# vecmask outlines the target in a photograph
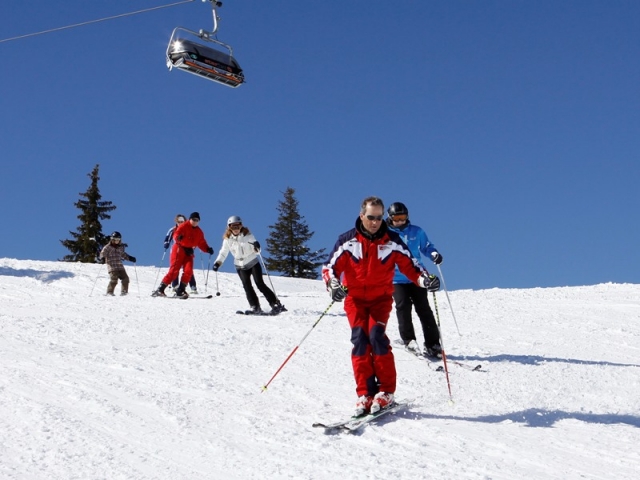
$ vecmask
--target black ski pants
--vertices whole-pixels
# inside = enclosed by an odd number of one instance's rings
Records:
[[[417,340],[412,321],[412,306],[414,307],[421,323],[425,341],[425,346],[430,347],[435,344],[440,344],[440,338],[436,322],[428,301],[428,291],[412,283],[394,284],[394,290],[393,297],[395,302],[400,336],[403,341],[407,344],[412,340]]]
[[[264,295],[270,306],[276,305],[277,301],[276,296],[272,290],[268,288],[264,282],[262,268],[260,263],[256,263],[251,267],[247,269],[236,268],[237,272],[241,280],[248,301],[251,307],[259,307],[259,300],[251,282],[252,276],[259,291]]]

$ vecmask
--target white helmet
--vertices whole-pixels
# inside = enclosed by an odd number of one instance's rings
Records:
[[[234,223],[242,223],[242,219],[238,216],[234,216],[236,215],[229,217],[227,222],[227,226],[229,226]]]

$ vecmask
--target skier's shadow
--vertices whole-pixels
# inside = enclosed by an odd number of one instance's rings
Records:
[[[15,269],[8,267],[0,267],[0,276],[29,277],[40,281],[44,283],[48,283],[65,278],[71,278],[75,276],[73,273],[65,271],[44,271],[29,269]]]
[[[497,415],[487,415],[472,417],[465,417],[449,415],[440,415],[416,412],[408,410],[404,412],[403,418],[414,420],[426,419],[435,420],[450,420],[496,424],[506,421],[523,424],[528,427],[546,428],[553,427],[558,421],[572,419],[594,424],[622,424],[640,428],[640,416],[624,414],[600,414],[577,412],[570,412],[559,410],[548,410],[532,408],[525,410]]]
[[[617,366],[620,367],[640,367],[640,365],[636,364],[620,363],[604,361],[598,361],[551,357],[527,355],[513,355],[505,354],[489,356],[460,356],[447,354],[447,358],[452,360],[476,362],[480,363],[485,362],[493,363],[504,362],[519,363],[525,365],[533,365],[535,366],[551,362],[584,365]]]

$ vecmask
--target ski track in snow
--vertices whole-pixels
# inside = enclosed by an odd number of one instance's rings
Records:
[[[354,434],[326,435],[312,423],[339,420],[352,412],[356,398],[350,361],[350,333],[341,303],[332,306],[264,393],[262,388],[331,302],[321,282],[270,276],[280,298],[289,311],[277,316],[244,317],[234,312],[248,306],[237,275],[217,274],[221,295],[205,301],[173,301],[150,297],[159,270],[153,267],[126,266],[131,281],[129,297],[106,297],[107,270],[99,265],[0,259],[0,478],[209,479],[291,478],[296,479],[384,479],[397,478],[482,479],[553,478],[562,479],[635,479],[640,468],[640,285],[616,284],[557,288],[466,290],[449,292],[462,337],[458,334],[444,293],[437,296],[446,351],[451,359],[482,365],[485,372],[473,372],[449,365],[453,404],[449,400],[445,376],[402,350],[394,347],[398,376],[397,397],[415,399],[411,409],[392,414]],[[387,328],[391,341],[399,337],[394,313]],[[200,270],[196,276],[202,294],[205,289],[205,275]],[[210,271],[207,292],[215,294],[215,278]],[[419,342],[423,335],[415,318]]]

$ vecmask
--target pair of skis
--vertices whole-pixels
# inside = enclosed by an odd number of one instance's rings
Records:
[[[432,365],[443,360],[440,358],[427,357],[424,353],[417,351],[412,350],[405,347],[401,340],[397,340],[395,343],[402,346],[403,350],[413,355],[421,360],[428,362],[429,367],[433,369]],[[483,370],[481,364],[473,365],[475,364],[466,363],[451,359],[447,357],[447,363],[452,364],[467,370],[472,371],[477,371],[486,372],[486,370]],[[444,371],[443,365],[439,365],[433,370],[440,372]]]
[[[196,299],[209,299],[213,298],[213,295],[199,296],[187,295],[189,296],[166,296],[162,298],[173,299],[181,300]]]
[[[467,370],[472,371],[487,371],[482,369],[482,365],[477,363],[477,365],[465,363],[447,358],[447,363],[452,364]],[[430,366],[443,360],[440,358],[433,358],[426,356],[422,353],[413,351],[405,348],[405,350],[420,359],[427,362]],[[444,371],[443,365],[438,365],[434,370],[440,372]]]
[[[286,310],[280,310],[276,312],[271,311],[267,312],[263,311],[256,312],[251,310],[237,310],[236,312],[237,314],[246,315],[269,316],[273,316],[277,315]],[[212,299],[214,295],[198,296],[189,295],[181,296],[177,296],[162,296],[162,298],[171,299],[183,300],[194,299]]]
[[[331,423],[323,423],[317,422],[312,425],[315,428],[323,428],[325,433],[329,434],[342,432],[353,433],[358,431],[368,424],[379,420],[380,418],[389,414],[395,413],[408,407],[411,403],[411,401],[397,401],[390,406],[375,413],[371,413],[356,417],[350,417],[349,419]]]
[[[280,310],[276,313],[272,313],[272,311],[267,312],[263,311],[255,312],[257,311],[249,310],[238,310],[237,309],[236,314],[245,315],[266,316],[273,316],[277,315],[282,312]]]
[[[251,310],[237,310],[235,314],[247,315],[268,316],[272,316],[279,315],[280,313],[288,311],[283,305],[274,307],[271,311],[267,311],[257,310],[259,311]]]

